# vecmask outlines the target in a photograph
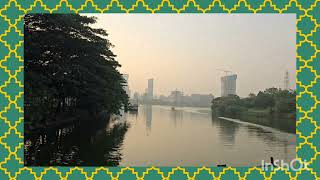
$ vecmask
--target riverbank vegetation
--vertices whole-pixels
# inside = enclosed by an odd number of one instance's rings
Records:
[[[25,88],[25,123],[34,128],[43,128],[51,125],[56,126],[68,123],[75,123],[75,119],[83,121],[88,121],[90,125],[96,123],[95,120],[102,112],[108,116],[119,113],[119,109],[127,105],[128,101],[128,96],[122,87],[127,84],[117,69],[121,65],[115,60],[116,56],[111,49],[113,46],[108,39],[108,35],[106,30],[94,28],[90,25],[96,23],[96,19],[92,17],[81,16],[74,14],[29,14],[25,16],[24,37],[24,43],[25,50],[24,54]]]
[[[248,97],[242,98],[236,95],[231,95],[224,97],[218,97],[213,99],[211,107],[213,115],[218,116],[222,116],[226,117],[235,118],[260,124],[270,126],[276,123],[285,128],[289,125],[291,130],[295,130],[296,104],[296,91],[292,90],[284,90],[276,88],[268,88],[267,90],[261,91],[257,94],[250,93]],[[283,121],[281,122],[275,122],[277,121]],[[278,124],[283,122],[284,124]]]

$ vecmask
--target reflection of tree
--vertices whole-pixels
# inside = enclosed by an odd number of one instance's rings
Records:
[[[49,132],[44,135],[37,136],[26,140],[26,142],[31,142],[31,146],[28,146],[25,152],[25,165],[47,165],[54,166],[58,165],[62,166],[64,165],[73,166],[78,165],[93,166],[118,166],[121,159],[120,149],[122,145],[125,133],[127,132],[128,124],[124,122],[122,123],[117,123],[107,129],[95,130],[88,128],[78,127],[66,130],[65,129],[60,129],[55,131]]]
[[[94,143],[93,144],[93,152],[98,154],[94,156],[97,160],[90,165],[106,165],[115,166],[119,165],[120,160],[122,155],[119,151],[122,145],[125,133],[126,133],[128,128],[128,124],[126,123],[118,123],[113,126],[107,133],[103,132],[99,135],[96,138]],[[87,162],[91,162],[91,158],[89,158]],[[99,152],[100,150],[100,153],[97,153],[97,150]],[[84,152],[82,153],[86,154],[88,153]]]
[[[216,126],[218,129],[220,138],[222,139],[225,145],[234,145],[235,139],[236,134],[240,124],[226,120],[220,119],[212,116],[212,125]]]
[[[296,129],[295,118],[290,118],[279,115],[277,115],[268,121],[270,121],[270,126],[272,127],[286,132],[295,134],[296,133]]]
[[[248,113],[242,117],[241,120],[242,121],[248,122],[264,126],[270,127],[286,132],[291,133],[295,133],[295,123],[294,119],[279,115],[279,114],[270,115],[263,117],[258,117],[254,115],[250,115],[250,113]]]
[[[250,137],[255,137],[262,138],[260,139],[264,142],[272,143],[277,140],[277,136],[276,138],[275,136],[272,132],[262,129],[264,128],[252,126],[248,125],[250,126],[247,126],[247,131]],[[272,145],[271,143],[270,145]]]
[[[268,145],[268,146],[272,151],[273,147],[278,147],[279,145],[279,144],[284,147],[284,157],[283,157],[286,162],[287,162],[288,152],[288,146],[290,143],[290,142],[287,137],[282,137],[281,135],[271,132],[259,127],[249,126],[247,127],[248,131],[249,137],[256,137],[260,139],[263,142]],[[275,156],[275,154],[270,154],[270,156]]]
[[[211,115],[211,123],[212,127],[214,127],[216,123],[216,119],[218,118],[213,112]]]

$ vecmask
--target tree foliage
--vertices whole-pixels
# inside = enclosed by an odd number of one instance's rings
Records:
[[[226,116],[235,117],[239,116],[243,109],[241,100],[239,96],[235,95],[227,95],[229,96],[215,98],[212,102],[212,109],[221,116]]]
[[[115,59],[116,55],[110,50],[113,46],[108,39],[108,33],[104,30],[91,27],[90,25],[96,22],[96,18],[70,14],[27,14],[25,18],[24,34],[25,50],[25,96],[26,112],[27,116],[26,120],[45,122],[55,119],[58,114],[73,113],[80,109],[87,111],[91,114],[96,114],[102,110],[106,110],[110,113],[118,113],[120,108],[128,102],[128,98],[123,88],[126,83],[117,69],[120,65]]]
[[[296,109],[295,105],[296,103],[295,99],[296,95],[296,92],[292,90],[284,90],[276,88],[268,88],[267,90],[261,91],[256,95],[251,92],[248,97],[242,98],[236,95],[231,95],[224,97],[220,97],[213,99],[212,104],[212,110],[219,115],[224,116],[236,117],[240,116],[243,111],[247,111],[248,109],[252,109],[269,110],[269,113],[293,113],[294,115]]]

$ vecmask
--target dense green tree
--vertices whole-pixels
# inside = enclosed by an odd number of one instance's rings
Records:
[[[276,111],[282,113],[286,113],[295,112],[296,108],[296,93],[295,91],[283,90],[279,92],[276,97],[276,102],[275,107]]]
[[[276,88],[268,88],[267,90],[261,91],[256,95],[251,92],[248,97],[242,98],[235,95],[231,95],[223,97],[218,97],[212,100],[212,107],[213,113],[223,116],[232,117],[240,117],[241,113],[250,110],[248,109],[254,110],[250,112],[260,111],[259,113],[273,114],[276,113],[290,113],[292,117],[294,117],[296,108],[295,106],[296,102],[295,100],[296,96],[296,92],[292,90],[283,90]]]
[[[110,113],[119,113],[119,109],[128,103],[128,98],[123,88],[126,83],[122,76],[117,69],[120,65],[115,59],[116,55],[111,51],[112,45],[105,30],[94,28],[90,25],[96,22],[96,18],[70,14],[27,14],[25,18],[24,34],[25,50],[25,85],[26,121],[36,121],[42,123],[55,119],[59,114],[74,113],[81,109],[86,111],[94,115],[104,110]]]
[[[275,103],[275,99],[274,99],[273,95],[263,92],[260,91],[257,95],[254,101],[254,106],[258,108],[271,108],[273,107]]]
[[[244,108],[240,105],[242,104],[240,97],[236,95],[227,95],[229,96],[215,98],[212,102],[212,108],[215,112],[217,115],[222,116],[238,117],[242,111],[243,109]]]

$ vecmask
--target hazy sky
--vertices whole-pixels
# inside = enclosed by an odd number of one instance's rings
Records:
[[[284,73],[288,69],[290,77],[290,88],[295,88],[295,67],[296,63],[295,36],[295,14],[267,14],[263,15],[243,14],[226,15],[218,14],[152,14],[96,14],[98,21],[95,27],[106,29],[109,34],[109,38],[114,45],[113,51],[117,55],[117,59],[122,66],[120,72],[129,74],[129,85],[131,92],[143,92],[147,86],[147,79],[154,78],[154,94],[158,95],[162,94],[167,95],[173,90],[177,89],[182,90],[185,94],[198,93],[206,94],[211,93],[216,96],[220,96],[220,79],[225,73],[215,69],[222,69],[229,70],[238,75],[237,84],[237,94],[242,97],[246,96],[251,92],[255,93],[268,87],[283,87]]]

